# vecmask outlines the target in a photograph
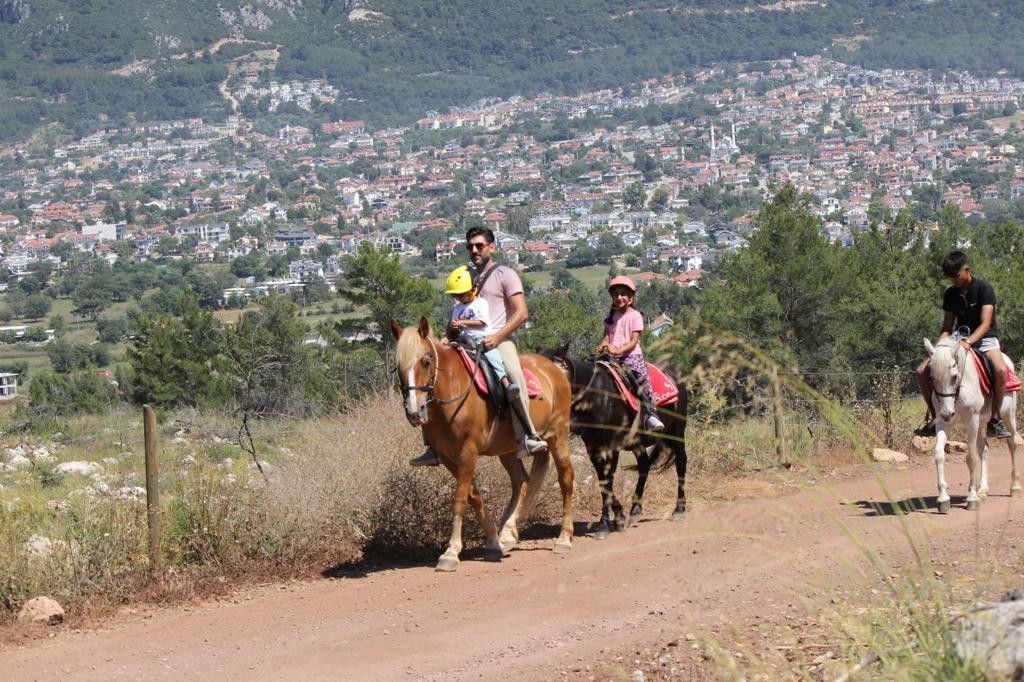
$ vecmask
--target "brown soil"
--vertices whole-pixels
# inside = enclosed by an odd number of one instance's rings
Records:
[[[962,456],[954,456],[946,468],[955,507],[948,516],[934,510],[935,476],[929,457],[915,454],[909,464],[848,467],[821,474],[786,472],[728,485],[693,485],[685,521],[649,520],[601,542],[584,535],[589,518],[577,523],[578,538],[570,555],[552,554],[554,528],[535,529],[541,539],[527,539],[500,564],[470,553],[455,574],[435,573],[432,567],[360,567],[318,580],[260,586],[221,599],[176,607],[130,610],[91,629],[53,628],[54,636],[7,649],[0,657],[5,679],[516,679],[632,679],[642,669],[646,678],[716,679],[728,675],[711,651],[718,645],[743,664],[753,659],[768,672],[795,658],[813,667],[840,653],[820,621],[838,606],[871,605],[885,597],[884,574],[912,582],[914,575],[937,576],[965,596],[992,592],[1019,575],[1024,532],[1022,498],[1009,498],[1009,457],[1000,445],[991,458],[992,493],[977,514],[963,510],[967,474]],[[922,499],[929,507],[901,517],[888,502]],[[924,555],[921,569],[914,567],[913,548]]]

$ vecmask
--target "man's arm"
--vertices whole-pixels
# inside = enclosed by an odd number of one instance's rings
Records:
[[[982,339],[990,329],[994,313],[994,305],[983,305],[981,309],[979,326],[963,341],[968,345],[972,345]]]
[[[948,336],[952,333],[954,321],[953,313],[950,311],[944,311],[944,316],[941,333],[939,338],[940,340]]]
[[[525,300],[525,296],[521,293],[510,295],[509,300],[511,308],[511,314],[507,317],[505,325],[499,330],[493,334],[485,338],[485,345],[488,350],[494,348],[510,336],[521,326],[528,320],[528,312]]]

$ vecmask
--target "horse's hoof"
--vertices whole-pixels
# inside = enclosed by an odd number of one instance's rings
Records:
[[[1018,487],[1016,488],[1011,488],[1010,495],[1012,497],[1020,497],[1021,495],[1022,489]]]
[[[501,548],[486,548],[485,553],[485,560],[492,562],[500,562],[505,554]]]
[[[625,517],[616,519],[615,524],[615,530],[621,532],[626,530],[629,524]]]
[[[514,541],[510,543],[502,542],[500,544],[500,548],[503,556],[508,556],[513,548],[517,545]]]
[[[685,519],[685,512],[682,510],[677,510],[672,513],[671,520],[674,521],[679,521]]]
[[[447,557],[442,557],[437,564],[435,570],[439,572],[452,572],[456,571],[460,563],[458,559]]]
[[[950,500],[946,500],[938,502],[938,512],[944,514],[949,512],[951,508]]]
[[[969,511],[975,511],[979,510],[980,506],[980,500],[970,500],[966,502],[966,509]]]
[[[571,543],[569,542],[559,541],[554,544],[553,551],[556,554],[566,554],[570,552],[571,548]]]
[[[634,526],[639,523],[641,517],[640,513],[633,514],[631,513],[629,517],[629,525]]]
[[[602,529],[597,529],[593,532],[593,536],[595,540],[605,540],[609,538],[609,530],[606,528],[600,528]]]

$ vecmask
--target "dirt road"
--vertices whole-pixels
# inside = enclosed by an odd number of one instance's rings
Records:
[[[553,538],[525,542],[499,565],[470,555],[455,574],[438,574],[429,566],[372,570],[315,581],[258,587],[219,601],[119,617],[102,629],[85,632],[61,631],[53,638],[0,653],[5,678],[18,680],[259,679],[632,679],[638,652],[669,652],[662,662],[687,680],[721,675],[700,650],[704,637],[745,638],[753,649],[777,650],[784,629],[812,626],[822,607],[882,583],[861,547],[896,573],[905,569],[913,552],[901,529],[905,520],[917,547],[929,555],[925,570],[949,578],[972,562],[971,551],[980,549],[983,562],[1011,561],[999,549],[1022,546],[1024,499],[1010,499],[1007,450],[998,447],[992,459],[993,494],[976,514],[963,509],[967,467],[955,455],[947,471],[955,508],[945,517],[934,512],[934,470],[928,457],[918,455],[907,465],[873,465],[835,471],[817,480],[797,477],[775,483],[776,497],[712,502],[694,485],[685,521],[650,520],[602,542],[579,536],[570,555],[558,556],[549,551]],[[892,514],[881,480],[895,501],[924,497],[930,508],[901,517]]]

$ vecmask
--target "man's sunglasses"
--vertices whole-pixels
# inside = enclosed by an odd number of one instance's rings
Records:
[[[468,251],[482,250],[489,245],[485,242],[483,243],[467,243],[466,247]]]

